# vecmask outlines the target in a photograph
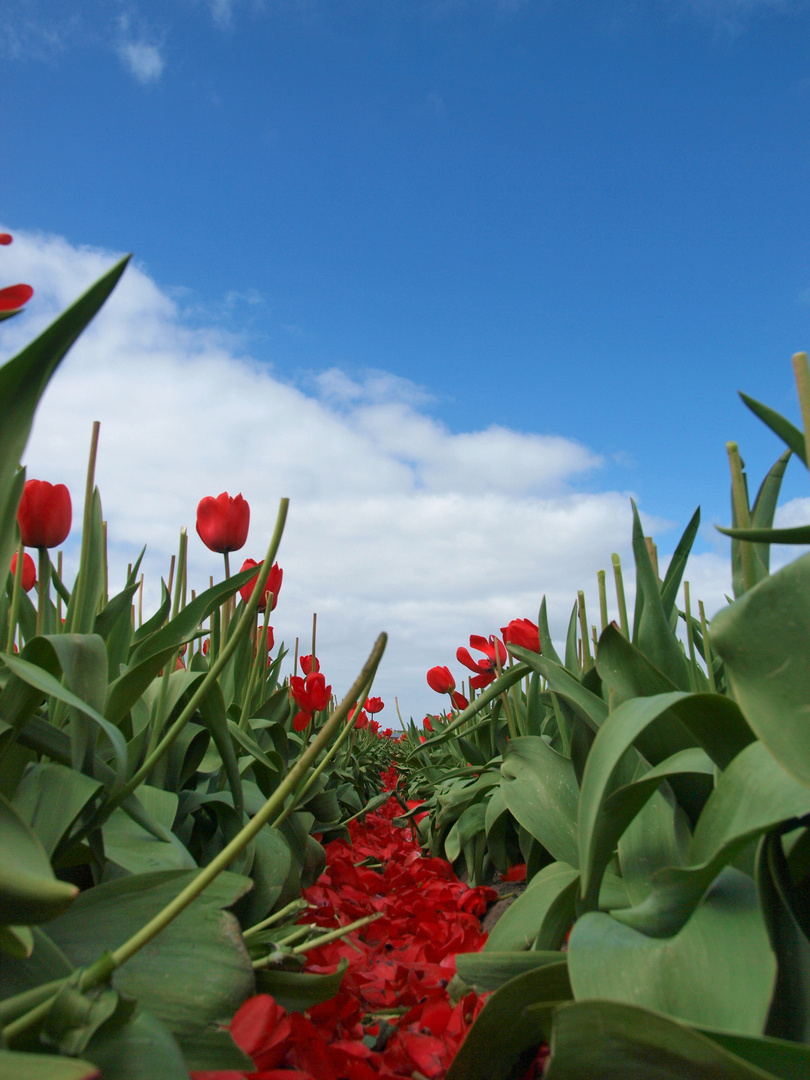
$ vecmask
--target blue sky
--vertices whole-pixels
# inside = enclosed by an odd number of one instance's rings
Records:
[[[570,455],[555,496],[584,499],[633,492],[670,547],[696,505],[704,507],[700,549],[708,557],[726,555],[708,525],[728,518],[725,440],[737,438],[756,485],[780,448],[737,401],[739,388],[796,418],[789,358],[810,340],[810,77],[807,73],[808,4],[773,0],[661,0],[569,3],[492,0],[239,2],[191,0],[127,3],[18,0],[3,17],[8,29],[0,46],[0,217],[43,276],[58,237],[66,290],[82,248],[132,252],[173,330],[206,333],[237,358],[249,356],[307,403],[321,402],[350,425],[370,403],[389,412],[361,415],[367,431],[388,429],[388,464],[414,456],[390,435],[405,408],[401,441],[442,430],[454,464],[439,484],[422,461],[414,487],[444,495],[509,492],[526,499],[548,495],[533,436],[560,438]],[[516,435],[481,473],[481,447],[465,459],[465,433],[485,433],[494,425]],[[806,496],[806,477],[793,465],[785,489],[786,500]],[[514,521],[500,521],[506,560]],[[431,662],[450,664],[458,639]],[[226,445],[211,447],[211,458],[237,454]],[[523,453],[525,477],[509,479]],[[13,247],[2,253],[10,280]]]

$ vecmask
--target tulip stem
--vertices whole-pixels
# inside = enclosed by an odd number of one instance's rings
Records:
[[[158,760],[167,752],[198,708],[235,650],[240,639],[254,618],[260,595],[281,540],[289,504],[289,499],[281,499],[275,528],[268,549],[268,554],[258,576],[257,587],[249,599],[242,616],[233,634],[221,650],[219,655],[177,719],[164,735],[161,741],[129,780],[98,812],[104,815],[101,820],[105,820],[140,784],[147,777]],[[95,819],[92,826],[97,827],[101,822]]]
[[[40,636],[49,629],[46,622],[46,616],[47,606],[49,602],[50,564],[47,548],[41,546],[38,550],[38,599],[36,625],[36,635]]]
[[[611,556],[614,573],[614,578],[617,596],[621,632],[629,641],[630,633],[623,579],[620,556],[616,553]]]
[[[304,900],[300,898],[290,902],[281,909],[260,922],[243,931],[242,935],[245,940],[280,921],[288,915],[307,909],[310,905]]]
[[[24,558],[24,544],[20,542],[17,553],[17,561],[14,578],[11,607],[9,614],[9,621],[6,652],[12,653],[15,641],[21,596]]]

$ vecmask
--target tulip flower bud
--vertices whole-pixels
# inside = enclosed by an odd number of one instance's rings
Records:
[[[72,506],[69,492],[64,484],[53,485],[45,481],[32,479],[26,482],[17,513],[17,518],[20,529],[22,542],[25,546],[41,548],[53,548],[61,544],[69,534],[72,521]]]
[[[196,529],[203,542],[209,549],[220,553],[224,553],[241,549],[245,544],[249,530],[250,512],[249,505],[240,493],[235,497],[231,497],[224,491],[217,497],[205,497],[199,502],[197,510]]]
[[[429,686],[435,691],[439,693],[448,693],[456,688],[455,680],[448,668],[445,666],[438,666],[430,669],[427,673],[427,681]]]
[[[27,594],[36,584],[36,566],[34,560],[28,553],[24,553],[23,558],[22,578],[21,582],[22,588]],[[12,575],[16,575],[17,562],[18,560],[16,552],[11,560],[10,569]]]
[[[278,594],[282,583],[283,571],[275,562],[270,570],[264,589],[263,595],[258,606],[258,611],[264,611],[266,606],[268,594],[273,593],[271,611],[277,606]],[[259,570],[263,564],[249,558],[242,564],[241,571],[255,567],[258,573],[252,578],[240,590],[240,594],[244,602],[247,603],[256,585]]]
[[[513,644],[530,651],[539,653],[541,651],[538,626],[527,619],[516,619],[509,622],[507,626],[501,629],[503,639],[506,644]]]

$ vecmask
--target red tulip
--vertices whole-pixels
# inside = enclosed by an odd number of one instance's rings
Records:
[[[306,727],[315,712],[320,712],[327,708],[331,698],[331,685],[326,685],[324,676],[318,672],[313,672],[304,678],[297,676],[290,676],[290,692],[293,699],[301,711],[294,717],[293,726],[296,731],[301,731]]]
[[[196,529],[203,542],[210,550],[222,553],[238,550],[244,546],[248,535],[250,515],[249,505],[240,493],[234,498],[224,492],[216,497],[205,497],[199,502],[197,510]]]
[[[0,245],[7,245],[11,243],[13,238],[10,234],[6,233],[0,233]]]
[[[317,657],[307,654],[309,655],[303,655],[298,659],[302,670],[306,676],[314,672],[320,672],[320,665]]]
[[[541,651],[538,626],[527,619],[514,619],[509,622],[508,626],[501,628],[503,639],[506,644],[513,644],[530,651],[539,653]]]
[[[379,712],[385,707],[380,697],[370,697],[365,700],[364,707],[366,711],[372,714],[375,714]]]
[[[273,593],[271,612],[276,606],[279,592],[282,582],[283,570],[279,568],[278,563],[274,563],[270,570],[264,589],[263,595],[258,606],[258,611],[264,611],[266,606],[268,593]],[[251,596],[258,580],[258,572],[264,563],[256,563],[253,559],[248,559],[242,564],[241,571],[255,567],[257,570],[257,574],[252,578],[240,590],[241,598],[247,603]]]
[[[30,285],[26,284],[17,284],[0,289],[0,312],[8,313],[15,312],[24,306],[30,299],[33,295],[34,291]]]
[[[36,584],[36,566],[34,560],[28,553],[24,553],[23,559],[22,576],[21,586],[24,591],[29,592]],[[11,561],[10,568],[12,576],[16,574],[18,558],[16,552]]]
[[[460,711],[466,708],[470,704],[466,697],[457,691],[452,691],[450,695],[454,707]]]
[[[435,691],[439,693],[448,693],[455,689],[455,680],[449,669],[445,666],[437,666],[430,669],[427,673],[427,681],[429,686]]]
[[[425,716],[423,720],[423,729],[426,731],[433,732],[433,728],[430,716]]]
[[[72,508],[70,495],[66,486],[62,484],[53,485],[45,481],[32,479],[26,482],[17,513],[17,519],[20,527],[22,543],[26,546],[44,548],[53,548],[61,544],[69,534],[72,521]]]
[[[488,639],[478,635],[470,635],[470,647],[484,653],[486,659],[474,661],[467,649],[460,646],[457,651],[457,660],[471,670],[477,673],[470,681],[471,688],[479,689],[488,685],[495,679],[497,667],[502,665],[506,662],[507,656],[506,650],[502,642],[492,634]]]

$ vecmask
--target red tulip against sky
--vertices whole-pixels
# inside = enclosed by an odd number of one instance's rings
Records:
[[[299,662],[305,677],[306,676],[313,672],[320,672],[320,665],[317,657],[307,654],[299,657]]]
[[[69,534],[72,521],[72,508],[70,495],[66,486],[62,484],[53,485],[46,481],[33,479],[26,481],[17,514],[22,541],[25,546],[43,548],[52,548],[61,544]]]
[[[469,700],[457,691],[451,691],[450,696],[454,707],[460,711],[466,708],[469,704]]]
[[[368,697],[365,701],[364,707],[366,711],[372,714],[375,714],[379,712],[385,707],[380,697]]]
[[[29,285],[20,283],[0,289],[0,313],[5,314],[9,314],[14,313],[24,306],[33,295],[34,289]]]
[[[312,672],[304,678],[297,676],[290,676],[290,693],[300,712],[294,717],[293,726],[296,731],[302,731],[310,721],[314,713],[322,711],[328,707],[331,697],[331,685],[326,685],[324,676],[319,672]]]
[[[514,619],[505,627],[501,628],[503,640],[507,645],[512,644],[536,653],[541,651],[538,626],[527,619]]]
[[[36,566],[34,560],[28,553],[24,553],[23,560],[21,585],[24,592],[29,592],[36,584]],[[10,569],[12,575],[15,575],[18,561],[16,552],[11,560]]]
[[[448,693],[455,689],[455,680],[449,669],[445,666],[437,666],[428,670],[427,675],[427,681],[429,686],[438,693]]]
[[[6,233],[0,233],[0,245],[7,245],[11,243],[13,238],[10,234]]]
[[[259,611],[265,611],[268,594],[272,592],[273,596],[271,611],[277,606],[278,594],[282,583],[283,571],[275,562],[270,570],[264,589],[263,595],[258,606]],[[241,567],[242,571],[255,567],[257,571],[256,575],[247,582],[240,590],[241,598],[247,603],[250,598],[258,580],[258,572],[263,564],[251,559],[246,559]]]
[[[479,635],[470,635],[470,647],[485,654],[485,659],[477,660],[473,659],[467,648],[461,646],[457,650],[457,660],[471,670],[477,673],[470,681],[471,688],[480,689],[490,684],[496,676],[497,667],[503,665],[507,658],[507,653],[502,641],[493,635],[487,639]]]
[[[240,493],[233,498],[224,492],[215,498],[210,496],[204,498],[197,504],[196,529],[203,542],[210,550],[221,553],[225,553],[241,549],[245,544],[249,530],[250,512],[249,505]]]

